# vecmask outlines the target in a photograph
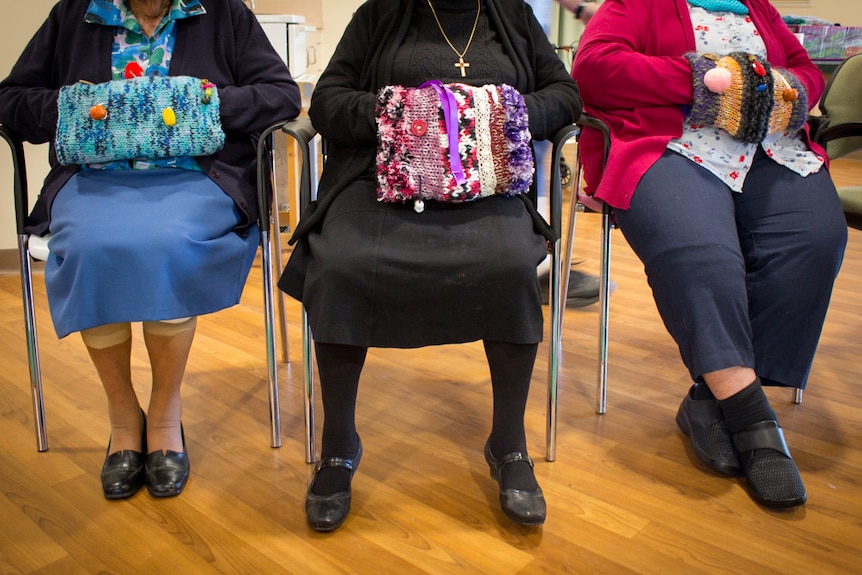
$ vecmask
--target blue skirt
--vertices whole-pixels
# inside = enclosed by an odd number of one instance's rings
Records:
[[[45,278],[50,310],[57,336],[61,338],[73,332],[109,323],[166,320],[210,313],[238,303],[259,243],[258,229],[254,226],[245,239],[232,231],[242,218],[232,199],[203,173],[177,169],[142,171],[83,171],[72,177],[58,194],[51,209],[50,257],[46,263]]]

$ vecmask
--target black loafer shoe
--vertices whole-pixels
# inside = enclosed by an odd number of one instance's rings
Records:
[[[101,472],[101,481],[104,495],[106,499],[115,500],[128,498],[135,494],[144,484],[145,478],[146,426],[146,419],[142,412],[144,419],[142,438],[142,451],[125,450],[106,455]],[[110,439],[108,450],[110,452]]]
[[[528,463],[532,470],[534,464],[532,459],[524,453],[518,452],[510,453],[498,459],[493,456],[490,449],[490,438],[484,448],[485,459],[489,466],[491,478],[497,481],[500,489],[499,499],[502,510],[507,517],[516,523],[523,525],[540,525],[544,523],[546,518],[546,503],[540,487],[535,490],[527,490],[507,489],[503,488],[500,472],[505,465],[521,461]]]
[[[328,467],[342,467],[349,470],[351,482],[361,459],[363,450],[361,441],[359,441],[357,454],[352,458],[330,457],[323,458],[316,464],[312,480],[307,489],[305,505],[307,519],[310,526],[315,530],[321,532],[329,532],[338,528],[346,519],[350,511],[352,495],[350,485],[347,490],[329,495],[316,495],[312,491],[317,474],[321,469]]]
[[[785,441],[782,429],[775,420],[766,420],[751,425],[732,437],[739,453],[750,496],[759,504],[770,507],[791,507],[805,504],[807,497],[806,491],[797,467],[791,456]]]
[[[146,460],[146,483],[148,491],[153,497],[162,498],[176,496],[182,492],[187,482],[190,472],[190,464],[186,451],[184,433],[181,428],[183,452],[167,451],[156,451],[148,454]]]
[[[126,450],[107,455],[101,471],[101,481],[104,495],[106,499],[114,500],[128,498],[135,494],[143,486],[145,478],[145,460],[142,452]]]
[[[723,475],[738,476],[742,474],[742,467],[736,450],[733,443],[733,438],[727,427],[717,402],[714,398],[709,399],[697,400],[692,399],[690,391],[683,400],[676,416],[676,422],[681,431],[690,438],[691,444],[695,454],[711,469]]]

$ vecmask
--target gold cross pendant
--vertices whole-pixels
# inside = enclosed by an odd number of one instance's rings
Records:
[[[460,68],[461,76],[462,78],[467,76],[466,75],[466,68],[470,67],[469,63],[465,62],[463,56],[459,56],[459,62],[455,63],[454,66]]]

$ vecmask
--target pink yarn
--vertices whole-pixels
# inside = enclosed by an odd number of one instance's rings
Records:
[[[727,69],[722,67],[717,67],[712,69],[711,69],[704,74],[704,83],[708,89],[714,93],[720,94],[727,90],[730,86],[732,78],[731,72]]]

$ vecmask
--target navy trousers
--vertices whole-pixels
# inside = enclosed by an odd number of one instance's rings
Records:
[[[846,223],[834,185],[825,168],[805,178],[774,162],[760,149],[741,193],[733,192],[709,171],[669,150],[645,174],[636,190],[629,210],[614,211],[621,231],[643,264],[663,322],[678,345],[682,359],[695,381],[702,381],[702,374],[734,366],[752,367],[765,384],[805,388],[847,239]]]

